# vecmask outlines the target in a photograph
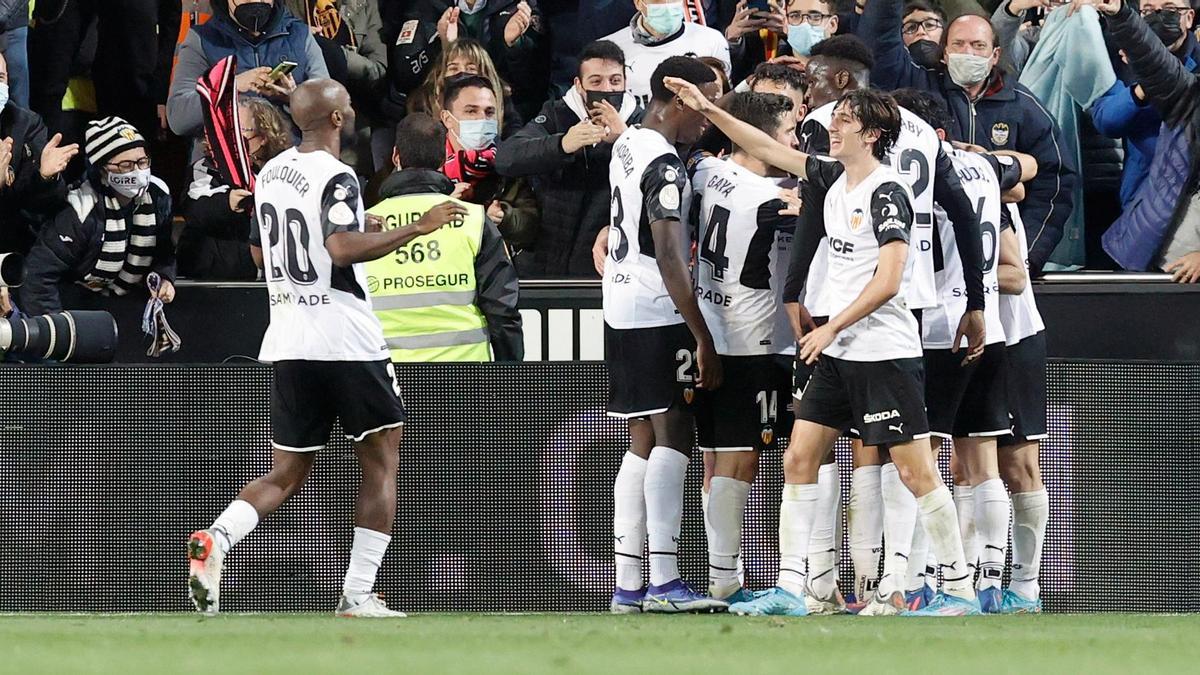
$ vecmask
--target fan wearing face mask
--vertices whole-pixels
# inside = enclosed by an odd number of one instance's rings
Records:
[[[767,0],[765,12],[761,7],[762,3],[743,0],[737,4],[731,21],[725,32],[730,45],[734,81],[741,81],[751,74],[758,64],[780,57],[796,57],[802,67],[815,44],[837,33],[840,25],[835,0]]]
[[[1152,105],[1142,85],[1132,76],[1128,82],[1118,81],[1092,106],[1091,113],[1097,129],[1106,136],[1124,140],[1125,162],[1121,180],[1120,196],[1122,207],[1127,207],[1149,174],[1150,165],[1157,148],[1163,118],[1158,109]],[[1141,0],[1139,7],[1148,27],[1173,56],[1190,72],[1200,73],[1200,45],[1189,29],[1195,24],[1195,10],[1185,8],[1188,0]]]
[[[178,135],[198,137],[203,133],[203,104],[195,82],[222,58],[232,55],[237,59],[236,87],[239,94],[263,96],[285,106],[296,86],[310,79],[329,78],[329,73],[322,52],[306,23],[294,16],[277,0],[211,0],[213,15],[209,21],[192,29],[180,47],[167,103],[167,118],[171,130]],[[289,73],[272,75],[273,69],[285,62],[298,64]]]
[[[726,75],[731,74],[730,44],[720,31],[692,22],[685,22],[686,11],[683,0],[633,0],[638,13],[634,15],[628,26],[604,38],[616,44],[624,52],[628,71],[628,90],[644,107],[651,95],[651,77],[655,69],[671,56],[714,57],[720,60],[725,67]]]
[[[626,90],[624,53],[613,43],[601,40],[586,45],[580,54],[577,76],[564,98],[546,103],[538,115],[518,132],[497,147],[497,170],[504,176],[529,178],[537,184],[543,222],[537,245],[517,259],[522,277],[596,277],[590,248],[598,232],[611,222],[608,172],[613,143],[628,126],[641,122],[643,111]]]
[[[88,167],[86,180],[67,195],[67,206],[42,228],[39,240],[27,258],[25,283],[20,289],[20,306],[26,313],[36,315],[61,311],[60,285],[74,283],[105,296],[145,295],[145,276],[154,271],[163,279],[156,295],[168,304],[174,299],[175,255],[171,239],[172,201],[167,186],[151,174],[151,162],[143,135],[121,118],[109,117],[88,124],[84,146]]]
[[[885,89],[909,87],[930,93],[947,104],[952,116],[955,137],[990,150],[1008,150],[1035,156],[1040,174],[1028,184],[1026,198],[1018,208],[1029,239],[1029,270],[1037,277],[1063,237],[1064,228],[1075,206],[1073,191],[1078,177],[1074,158],[1070,155],[1060,126],[1030,90],[999,66],[1001,52],[996,33],[987,17],[966,13],[946,25],[940,42],[945,46],[939,63],[918,64],[911,51],[916,40],[906,46],[904,4],[890,0],[866,0],[864,12],[857,28],[858,36],[871,48],[876,61],[870,73],[871,85]],[[937,27],[922,24],[920,28],[927,33]]]
[[[483,205],[489,218],[498,225],[502,235],[511,247],[519,250],[533,245],[539,220],[536,199],[527,183],[522,180],[505,179],[496,172],[496,145],[499,140],[498,105],[492,82],[483,76],[466,74],[451,78],[446,82],[442,94],[440,120],[447,130],[446,155],[443,172],[451,180],[464,186],[454,195],[470,202]]]

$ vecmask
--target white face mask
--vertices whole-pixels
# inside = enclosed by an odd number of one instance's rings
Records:
[[[107,173],[107,185],[119,195],[129,198],[137,198],[148,188],[152,172],[148,169],[139,169],[126,173]]]
[[[967,87],[976,85],[984,81],[988,76],[991,70],[991,58],[969,54],[954,53],[947,56],[947,71],[953,82],[961,87]]]

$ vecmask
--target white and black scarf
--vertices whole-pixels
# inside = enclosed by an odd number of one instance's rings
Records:
[[[94,291],[106,294],[125,295],[137,288],[151,269],[157,246],[157,229],[156,210],[149,186],[133,203],[132,213],[126,215],[116,197],[109,195],[103,195],[104,220],[105,228],[101,249],[94,269],[83,279],[83,285]],[[94,202],[97,197],[93,191],[91,197]]]

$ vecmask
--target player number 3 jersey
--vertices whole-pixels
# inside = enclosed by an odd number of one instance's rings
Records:
[[[267,362],[289,360],[344,361],[376,361],[388,358],[381,329],[364,290],[366,286],[362,265],[335,267],[325,244],[326,238],[337,232],[361,231],[364,217],[358,182],[352,169],[324,151],[301,152],[293,147],[265,164],[257,179],[255,199],[256,224],[251,243],[262,248],[270,307],[270,322],[260,350],[260,359]]]
[[[900,175],[882,164],[853,189],[849,189],[848,178],[841,164],[810,158],[807,167],[808,179],[825,192],[824,217],[828,241],[826,282],[822,287],[820,305],[828,309],[830,318],[837,316],[857,298],[876,273],[881,247],[896,240],[909,244],[914,220],[911,191]],[[822,353],[832,357],[850,361],[871,362],[918,357],[923,355],[917,321],[905,300],[908,280],[904,278],[898,293],[869,315],[842,331]]]
[[[609,174],[611,190],[611,226],[603,282],[603,312],[606,323],[614,329],[629,329],[658,327],[682,323],[683,319],[669,295],[658,268],[651,223],[661,220],[674,220],[684,223],[691,197],[687,175],[674,147],[658,132],[633,125],[614,142]],[[680,238],[688,236],[682,226],[678,228]],[[687,250],[687,243],[680,241],[681,250]]]

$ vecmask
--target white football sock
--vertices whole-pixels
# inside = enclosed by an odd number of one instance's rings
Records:
[[[805,593],[805,558],[817,505],[819,488],[816,484],[784,484],[780,509],[779,531],[780,567],[777,585],[803,599]]]
[[[229,504],[209,528],[214,531],[216,543],[223,553],[227,552],[255,528],[259,521],[258,513],[249,502],[242,500],[235,500]]]
[[[973,582],[965,561],[953,498],[948,488],[940,485],[932,491],[917,499],[926,533],[943,575],[943,588],[945,593],[974,600]]]
[[[740,587],[737,562],[747,501],[752,484],[727,477],[713,477],[710,484],[709,509],[708,513],[713,537],[709,540],[709,581],[710,593],[717,598],[726,598]]]
[[[614,483],[613,493],[614,497],[613,545],[616,568],[616,584],[618,588],[630,591],[640,590],[644,586],[642,564],[646,538],[646,509],[644,483],[648,461],[630,452],[626,452]]]
[[[939,567],[938,562],[932,548],[928,544],[928,534],[926,533],[926,540],[927,554],[925,560],[925,585],[932,591],[936,593],[939,586],[939,581],[938,577]],[[924,532],[924,527],[918,519],[918,524]]]
[[[1010,514],[1010,503],[1003,481],[995,477],[973,487],[976,519],[976,534],[980,550],[979,574],[978,589],[997,588],[1001,586],[1006,557]]]
[[[878,592],[881,597],[887,597],[896,592],[904,592],[907,577],[909,557],[917,515],[916,499],[900,479],[898,469],[893,462],[883,465],[881,472],[881,487],[884,521],[884,569],[878,585]]]
[[[837,463],[821,465],[818,475],[818,493],[815,518],[812,527],[808,548],[807,572],[809,588],[817,598],[828,598],[835,590],[838,579],[836,533],[837,520],[839,516],[840,496],[840,488]]]
[[[1049,501],[1047,492],[1044,488],[1038,491],[1012,494],[1013,520],[1013,562],[1010,589],[1026,598],[1036,599],[1040,596],[1039,577],[1043,545],[1049,514]]]
[[[914,525],[913,535],[910,549],[907,575],[906,592],[920,591],[926,583],[926,577],[927,560],[929,553],[928,539],[918,517]]]
[[[688,462],[687,456],[670,448],[658,446],[652,449],[646,468],[644,487],[645,494],[646,524],[649,546],[650,584],[660,586],[680,578],[678,567],[678,543],[682,518],[684,481]]]
[[[859,601],[866,601],[875,589],[879,572],[879,562],[882,549],[883,518],[882,499],[880,491],[881,466],[863,466],[853,470],[850,496],[847,511],[849,534],[849,548],[855,576],[854,591]]]
[[[955,505],[964,552],[972,580],[977,575],[979,555],[978,541],[975,517],[975,505],[973,488],[969,485],[959,485],[955,484],[953,490],[953,500]]]
[[[377,573],[391,539],[391,535],[360,527],[355,527],[350,559],[343,583],[343,595],[353,602],[361,602],[372,592]]]

